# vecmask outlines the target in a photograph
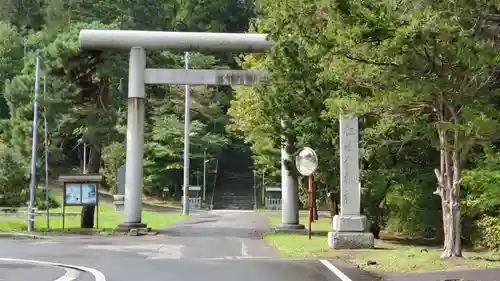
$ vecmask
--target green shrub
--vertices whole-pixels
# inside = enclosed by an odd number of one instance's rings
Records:
[[[13,150],[0,144],[0,206],[11,207],[18,207],[24,205],[27,199],[27,192],[29,185],[29,178],[26,167],[24,167],[22,163]]]
[[[44,210],[46,209],[46,205],[45,190],[43,190],[39,189],[38,191],[37,189],[36,201],[36,205],[39,211],[40,210]],[[59,202],[50,195],[49,196],[48,201],[50,210],[51,209],[60,207],[60,206]]]
[[[117,182],[116,175],[117,171],[125,162],[125,147],[123,143],[119,142],[114,142],[104,148],[102,156],[104,164],[101,170],[101,174],[104,179],[104,185],[108,187],[112,193],[116,193],[117,186]]]
[[[478,234],[475,240],[475,244],[489,249],[496,250],[500,250],[500,217],[485,216],[480,219],[476,221],[477,230]]]

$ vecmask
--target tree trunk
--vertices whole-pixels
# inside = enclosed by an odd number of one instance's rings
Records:
[[[313,200],[313,220],[316,221],[319,219],[318,209],[317,202],[317,192],[316,185],[313,184],[312,198]]]
[[[338,202],[334,197],[333,201],[333,205],[334,207],[333,211],[334,215],[339,215],[339,202],[338,204],[339,200]]]
[[[370,230],[374,236],[375,239],[380,239],[380,234],[382,226],[381,222],[385,214],[383,214],[384,207],[381,206],[384,201],[387,197],[388,192],[391,186],[392,182],[390,180],[386,182],[386,185],[384,190],[380,197],[374,202],[376,202],[377,210],[374,218],[370,226]]]
[[[94,145],[90,145],[89,161],[87,166],[87,170],[89,174],[98,174],[100,169],[101,157],[101,153],[99,148]],[[95,206],[83,206],[81,212],[81,228],[94,228],[94,222]]]
[[[438,183],[438,188],[435,193],[441,197],[442,210],[443,216],[444,244],[443,252],[440,258],[462,257],[461,248],[461,221],[460,198],[460,160],[458,148],[459,140],[459,134],[457,130],[453,130],[452,136],[442,128],[438,128],[438,132],[440,143],[440,169],[435,171]]]
[[[307,189],[304,184],[304,177],[300,176],[298,176],[296,180],[297,180],[297,191],[299,195],[298,197],[297,195],[298,200],[298,204],[299,208],[302,208],[303,206],[307,206],[307,200],[305,205],[303,202],[301,202],[301,195],[300,197],[301,192],[305,192],[302,194],[307,194]]]
[[[338,202],[337,202],[335,194],[333,192],[329,192],[327,195],[328,205],[329,205],[330,213],[331,218],[335,217],[334,216],[339,214]]]
[[[462,257],[462,242],[461,235],[462,237],[461,220],[461,210],[460,193],[461,171],[461,162],[459,150],[459,133],[455,129],[454,136],[454,149],[452,155],[453,175],[452,190],[450,198],[450,204],[453,227],[454,242],[453,249],[453,257]]]
[[[87,170],[90,174],[97,174],[100,172],[101,162],[101,148],[99,140],[101,138],[98,136],[94,136],[94,138],[91,142],[90,149],[88,165]],[[96,108],[102,111],[106,111],[109,103],[109,78],[102,78],[99,84],[99,88],[95,96],[95,104]],[[83,206],[81,212],[81,228],[94,228],[94,222],[95,206]]]

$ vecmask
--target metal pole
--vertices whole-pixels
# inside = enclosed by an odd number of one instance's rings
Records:
[[[258,203],[257,188],[257,175],[255,170],[253,170],[253,180],[254,196],[254,210],[257,210],[259,205]]]
[[[87,147],[85,142],[84,141],[83,146],[83,174],[87,174]]]
[[[206,154],[206,150],[204,151],[203,172],[203,200],[205,203],[206,193],[206,167],[207,163]]]
[[[313,199],[314,201],[313,194],[313,176],[311,175],[309,175],[308,180],[308,237],[310,241],[311,239],[312,230],[313,212]]]
[[[263,169],[262,179],[261,196],[261,203],[265,208],[265,176],[266,168]]]
[[[183,175],[184,179],[183,186],[183,215],[188,215],[189,213],[189,166],[190,162],[189,159],[190,141],[189,137],[190,131],[189,124],[190,126],[190,86],[185,84],[185,105],[184,136],[184,156]],[[189,52],[185,52],[185,66],[186,70],[189,69],[190,60],[190,56]]]
[[[37,147],[38,118],[38,103],[37,103],[39,87],[40,69],[40,58],[37,54],[36,59],[35,82],[34,88],[33,119],[32,149],[31,170],[31,178],[29,192],[29,197],[28,224],[28,231],[33,233],[34,229],[35,212],[34,214],[36,192],[36,169]]]
[[[46,216],[46,220],[47,230],[50,230],[50,217],[49,194],[49,188],[48,165],[48,134],[47,111],[47,107],[45,103],[44,114],[44,147],[45,181],[45,194]],[[44,101],[46,101],[46,76],[44,76],[43,81],[43,91]]]

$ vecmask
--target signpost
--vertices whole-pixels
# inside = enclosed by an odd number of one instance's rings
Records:
[[[190,205],[192,204],[191,202],[193,201],[193,204],[197,205],[199,209],[200,208],[201,208],[202,199],[199,195],[199,193],[202,189],[202,187],[200,186],[189,186],[188,188],[189,192],[185,201],[183,196],[182,204],[186,204],[183,202],[185,202]],[[196,197],[194,196],[190,196],[190,192],[191,194],[194,190]],[[194,198],[194,200],[189,200],[191,199],[189,198]]]
[[[65,226],[65,206],[95,206],[97,210],[96,217],[96,228],[98,228],[99,222],[99,211],[98,207],[99,195],[98,191],[102,176],[98,175],[77,175],[71,176],[60,176],[58,181],[63,182],[64,186],[63,201],[63,217],[62,228],[64,232]]]
[[[308,176],[308,234],[310,240],[311,238],[311,226],[313,219],[313,175],[312,175],[318,166],[318,158],[316,152],[312,149],[308,147],[304,147],[298,154],[295,159],[296,167],[299,173],[304,176]]]
[[[117,190],[117,194],[121,195],[125,195],[125,190],[126,172],[126,166],[124,163],[117,171],[116,178]]]
[[[124,209],[125,190],[126,172],[126,165],[124,164],[117,170],[116,177],[116,188],[117,186],[116,194],[113,195],[113,206],[114,204],[115,211],[120,211],[121,213]]]

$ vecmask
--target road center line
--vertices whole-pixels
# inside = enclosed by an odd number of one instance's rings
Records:
[[[336,267],[327,260],[318,260],[324,265],[339,278],[343,281],[352,281],[351,279]]]
[[[55,280],[56,281],[72,281],[78,278],[80,274],[80,271],[70,268],[64,268],[66,272],[64,275]]]
[[[95,281],[106,281],[106,279],[103,273],[95,269],[81,266],[70,265],[66,264],[48,262],[44,261],[32,260],[19,259],[9,258],[0,258],[0,261],[6,261],[22,263],[36,264],[41,265],[48,266],[52,266],[66,268],[78,270],[82,271],[87,272],[93,275],[95,279]]]

